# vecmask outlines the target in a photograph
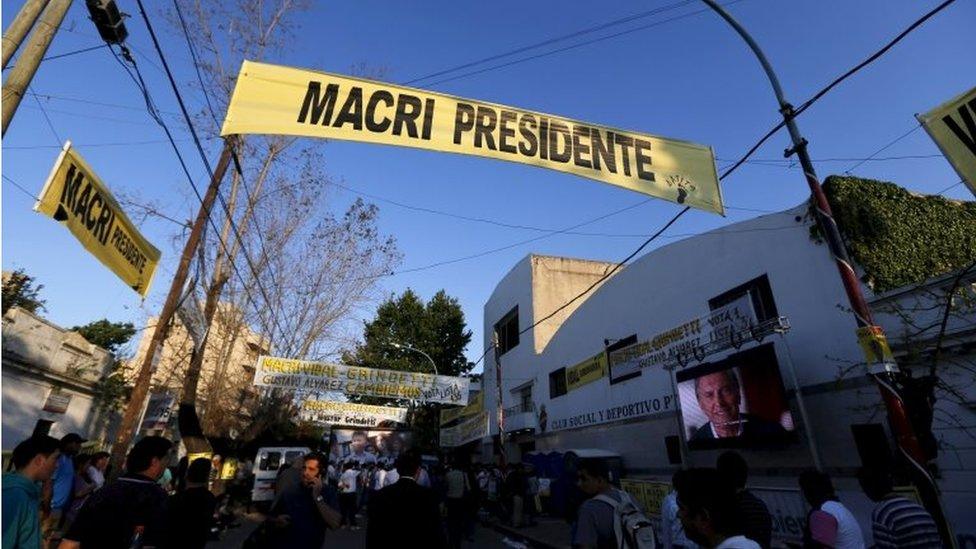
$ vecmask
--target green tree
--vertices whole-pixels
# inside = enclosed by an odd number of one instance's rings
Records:
[[[39,297],[43,285],[37,284],[36,280],[22,269],[18,269],[4,276],[2,286],[2,312],[6,313],[11,306],[18,306],[32,313],[45,309],[45,301]]]
[[[99,408],[111,410],[119,410],[127,397],[127,390],[123,373],[124,366],[121,357],[122,348],[132,337],[136,332],[133,323],[112,322],[106,319],[101,319],[82,326],[76,326],[70,329],[80,333],[86,340],[107,350],[113,355],[113,364],[111,370],[97,381],[95,385],[95,403]]]
[[[130,340],[136,331],[132,323],[111,322],[106,319],[91,322],[83,326],[75,326],[70,330],[79,332],[86,340],[105,349],[116,355],[120,348]]]
[[[466,359],[464,352],[471,340],[472,332],[468,329],[459,302],[442,290],[425,303],[409,288],[401,296],[392,296],[380,305],[373,320],[364,324],[364,342],[353,351],[344,355],[346,362],[366,367],[404,371],[432,373],[431,359],[436,365],[437,372],[442,375],[458,376],[469,372],[475,365]],[[410,420],[416,446],[429,449],[437,447],[440,404],[422,404],[413,408]],[[361,397],[357,401],[381,404],[391,403],[389,400]],[[407,405],[409,401],[400,401],[397,405]]]

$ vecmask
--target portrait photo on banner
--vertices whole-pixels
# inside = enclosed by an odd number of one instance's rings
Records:
[[[394,465],[398,456],[412,447],[412,435],[410,431],[364,429],[332,429],[330,437],[330,445],[329,462],[336,465],[351,462],[361,465],[376,465],[381,466]]]
[[[791,442],[795,437],[795,424],[788,403],[773,344],[769,343],[733,354],[722,360],[697,366],[676,372],[676,378],[683,425],[683,434],[691,450],[729,447],[775,447]]]

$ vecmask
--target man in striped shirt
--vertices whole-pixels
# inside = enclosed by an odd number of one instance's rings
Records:
[[[859,481],[866,495],[877,504],[872,513],[872,524],[873,536],[876,547],[880,549],[893,548],[941,548],[942,544],[936,524],[930,514],[919,504],[893,492],[893,483],[890,473],[882,467],[861,469],[858,474]]]

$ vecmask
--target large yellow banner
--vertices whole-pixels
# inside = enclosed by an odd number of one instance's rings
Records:
[[[527,164],[577,175],[711,212],[724,213],[712,148],[687,142],[586,123],[556,116],[385,83],[316,71],[245,61],[240,72],[223,126],[222,135],[258,133],[292,135],[368,142],[479,156]]]
[[[950,163],[965,182],[973,194],[976,195],[976,87],[967,92],[939,106],[927,113],[917,117]]]
[[[66,226],[88,251],[143,297],[147,295],[160,258],[160,251],[149,243],[135,227],[105,185],[76,151],[72,148],[69,140],[60,153],[44,186],[39,200],[35,205],[35,210],[52,218]]]
[[[607,357],[605,351],[591,357],[576,365],[566,369],[567,390],[571,391],[597,380],[601,379],[607,375],[608,367]]]

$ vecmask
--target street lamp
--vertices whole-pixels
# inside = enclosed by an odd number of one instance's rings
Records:
[[[808,153],[806,140],[802,136],[795,122],[796,112],[786,99],[778,79],[770,63],[758,45],[744,27],[715,0],[702,0],[705,4],[727,22],[746,43],[758,60],[771,84],[793,146],[786,151],[786,156],[797,155],[812,194],[816,218],[836,264],[859,330],[880,330],[874,323],[835,220]],[[897,382],[906,378],[895,369],[884,363],[884,370],[879,372],[869,371],[877,384],[888,412],[889,420],[902,456],[912,465],[911,472],[925,507],[931,512],[937,523],[943,540],[947,542],[952,539],[939,498],[939,490],[925,466],[927,457],[920,444],[910,421],[904,400],[897,387]],[[810,428],[808,424],[805,428],[809,433]]]
[[[403,344],[395,342],[390,342],[391,346],[397,349],[414,351],[421,354],[426,357],[431,364],[433,368],[435,375],[439,375],[437,369],[436,365],[433,359],[425,352],[421,350],[408,345]]]

